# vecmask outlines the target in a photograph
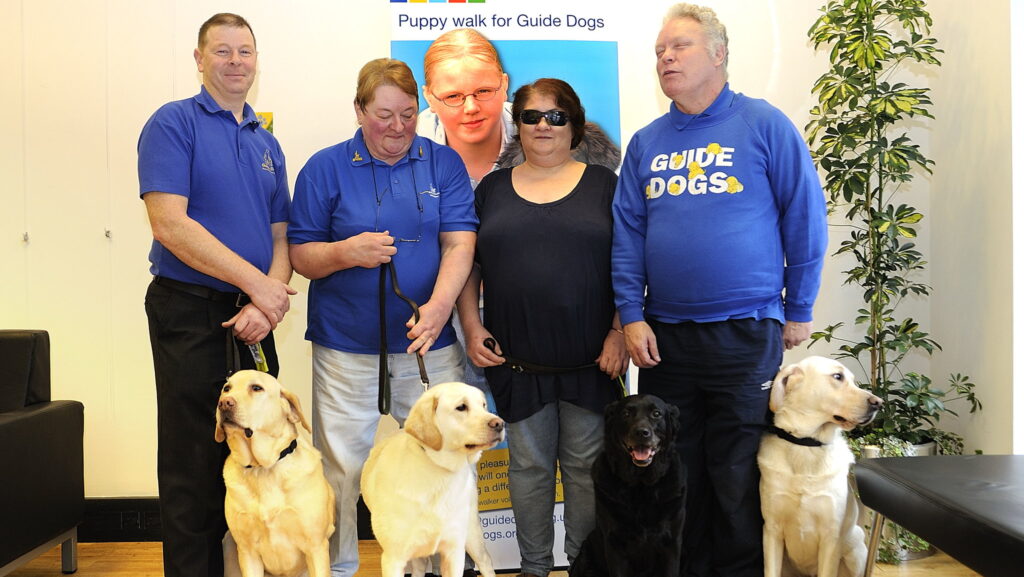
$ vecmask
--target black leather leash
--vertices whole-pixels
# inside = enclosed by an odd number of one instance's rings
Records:
[[[497,353],[497,343],[494,338],[488,337],[483,342],[484,346],[495,354],[504,358],[506,363],[513,372],[539,374],[560,374],[578,371],[598,366],[596,362],[592,362],[587,364],[569,367],[559,367],[542,365],[515,359],[506,354]]]
[[[379,288],[379,310],[380,332],[378,409],[381,415],[390,414],[391,402],[391,387],[388,366],[388,360],[386,327],[387,323],[386,308],[386,278],[390,272],[393,293],[410,306],[413,311],[415,324],[420,321],[420,313],[417,303],[402,293],[399,287],[393,259],[387,263],[387,267],[380,265]],[[429,386],[429,379],[425,368],[424,357],[415,351],[422,385],[425,391]]]

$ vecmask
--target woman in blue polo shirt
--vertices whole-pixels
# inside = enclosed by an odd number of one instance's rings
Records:
[[[465,355],[450,324],[451,311],[471,269],[477,226],[472,188],[463,162],[455,151],[416,135],[417,85],[409,67],[400,61],[384,58],[368,62],[359,73],[355,109],[360,127],[353,138],[316,153],[298,175],[289,230],[290,255],[296,271],[311,279],[307,337],[313,344],[313,405],[314,443],[324,454],[325,470],[336,492],[336,531],[332,540],[332,574],[354,575],[358,566],[356,515],[360,471],[372,445],[378,421],[378,373],[380,348],[379,298],[385,299],[387,351],[393,416],[402,424],[422,388],[415,353],[423,356],[431,382],[460,380]],[[420,305],[420,321],[413,323],[410,307],[394,294],[389,279],[383,297],[379,292],[380,266],[393,261],[402,292]]]

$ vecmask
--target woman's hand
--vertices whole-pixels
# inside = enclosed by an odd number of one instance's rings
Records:
[[[415,322],[415,315],[411,316],[405,325],[410,329],[406,335],[412,342],[407,349],[407,353],[418,352],[423,357],[435,343],[451,314],[451,307],[439,306],[432,300],[419,306],[420,322]]]
[[[611,328],[606,335],[601,353],[596,361],[601,371],[607,374],[613,379],[627,372],[630,358],[626,345],[625,336],[622,332]]]
[[[467,332],[464,327],[466,343],[466,354],[474,365],[481,368],[502,365],[505,361],[504,357],[500,356],[501,351],[500,344],[495,344],[495,351],[492,351],[484,345],[484,341],[489,338],[493,338],[493,335],[485,328],[482,325]]]

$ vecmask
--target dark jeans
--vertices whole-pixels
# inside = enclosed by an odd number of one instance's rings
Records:
[[[165,577],[223,577],[223,540],[227,528],[223,510],[225,494],[222,471],[229,448],[214,441],[215,411],[220,391],[231,369],[226,329],[219,325],[239,312],[233,302],[208,300],[151,283],[145,297],[154,364],[158,411],[158,483],[160,496],[164,570]],[[277,375],[279,363],[271,334],[261,343],[272,374]],[[238,341],[240,368],[256,368],[248,348]]]
[[[767,413],[771,381],[779,369],[783,351],[781,324],[774,320],[743,319],[711,323],[688,322],[673,324],[650,321],[662,360],[655,368],[639,370],[638,392],[656,395],[680,408],[680,430],[676,444],[686,468],[687,492],[683,550],[684,574],[688,577],[763,577],[762,528],[759,489],[759,473],[756,457]]]

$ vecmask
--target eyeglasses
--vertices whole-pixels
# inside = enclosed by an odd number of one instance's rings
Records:
[[[522,111],[520,118],[522,123],[529,125],[534,125],[539,123],[542,118],[546,119],[549,126],[562,126],[566,125],[569,119],[566,112],[559,110],[550,110],[542,112],[538,110],[528,109]]]
[[[447,106],[452,107],[457,107],[462,106],[467,98],[471,96],[477,101],[481,102],[490,100],[496,95],[500,88],[480,88],[469,94],[455,93],[440,97],[431,92],[435,99],[440,101]]]

